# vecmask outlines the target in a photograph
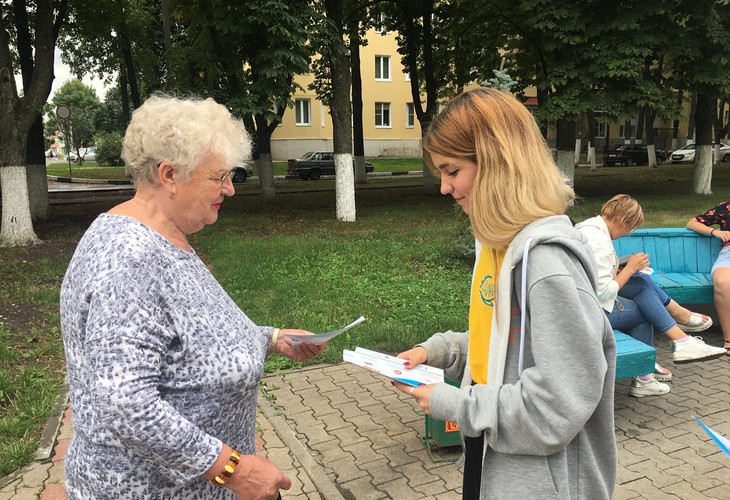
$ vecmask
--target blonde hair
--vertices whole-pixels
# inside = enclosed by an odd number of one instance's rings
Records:
[[[626,194],[618,194],[613,197],[602,206],[600,215],[605,220],[621,224],[633,230],[640,228],[643,224],[644,220],[643,210],[637,200]]]
[[[458,95],[431,123],[423,142],[425,161],[437,177],[441,173],[433,164],[430,154],[474,161],[477,165],[477,173],[471,193],[470,219],[476,239],[489,248],[503,248],[509,245],[519,231],[533,221],[549,216],[562,214],[575,196],[572,190],[554,162],[552,154],[531,114],[523,104],[504,92],[482,87]]]
[[[242,122],[234,118],[226,108],[212,99],[184,98],[161,94],[156,94],[146,100],[133,114],[125,134],[122,150],[122,157],[130,170],[135,184],[146,183],[154,186],[158,184],[157,172],[159,164],[164,161],[170,161],[185,178],[189,178],[193,170],[208,156],[214,155],[227,167],[249,158],[251,153],[251,142]]]

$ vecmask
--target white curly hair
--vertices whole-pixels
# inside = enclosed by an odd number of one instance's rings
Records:
[[[210,98],[202,99],[193,97],[181,98],[172,95],[156,94],[147,99],[133,114],[126,131],[122,148],[122,158],[129,167],[135,185],[144,183],[155,186],[159,183],[157,172],[159,164],[164,161],[171,161],[185,179],[189,178],[194,168],[210,155],[214,155],[227,167],[251,158],[251,140],[242,122],[234,118],[226,107]]]

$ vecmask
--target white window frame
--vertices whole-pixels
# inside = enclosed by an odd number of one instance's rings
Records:
[[[375,81],[391,81],[391,66],[390,62],[391,58],[387,55],[375,55]],[[383,78],[384,72],[387,72],[387,76]],[[377,75],[380,73],[380,76]]]
[[[375,102],[375,128],[392,128],[391,112],[391,103],[387,102]],[[380,125],[378,122],[380,119]]]
[[[311,99],[307,98],[295,98],[295,116],[296,126],[311,126]]]
[[[388,33],[385,27],[386,15],[386,14],[381,12],[379,15],[374,28],[375,33],[381,34],[384,35]]]
[[[406,121],[405,119],[406,128],[414,128],[415,124],[415,107],[413,102],[408,102],[410,103],[406,103]]]
[[[606,137],[607,129],[607,123],[603,121],[595,120],[596,126],[595,137],[598,138],[604,138]]]

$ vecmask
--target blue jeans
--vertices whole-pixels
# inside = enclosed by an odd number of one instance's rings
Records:
[[[618,296],[614,303],[614,307],[612,311],[606,313],[612,328],[623,332],[641,342],[653,347],[654,343],[654,328],[641,313],[637,303],[630,299]]]
[[[665,308],[671,300],[655,283],[650,276],[637,272],[620,290],[612,312],[607,314],[612,327],[629,335],[640,341],[653,346],[653,329],[656,328],[659,332],[665,333],[677,324]]]

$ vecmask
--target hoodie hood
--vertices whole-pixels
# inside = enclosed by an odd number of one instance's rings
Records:
[[[516,266],[522,263],[523,259],[528,259],[530,250],[537,245],[559,245],[568,250],[578,258],[594,291],[597,286],[597,275],[595,257],[584,235],[575,228],[567,216],[562,215],[543,218],[529,224],[519,232],[508,247],[500,273],[497,290],[497,304],[495,320],[490,339],[490,350],[488,374],[489,385],[501,385],[503,381],[511,318],[512,274]],[[528,280],[526,274],[528,266],[522,264],[522,290],[517,291],[518,296],[525,297]],[[521,314],[521,335],[524,339],[524,327],[525,315]],[[477,243],[477,259],[482,246]],[[527,306],[523,300],[523,309]]]

